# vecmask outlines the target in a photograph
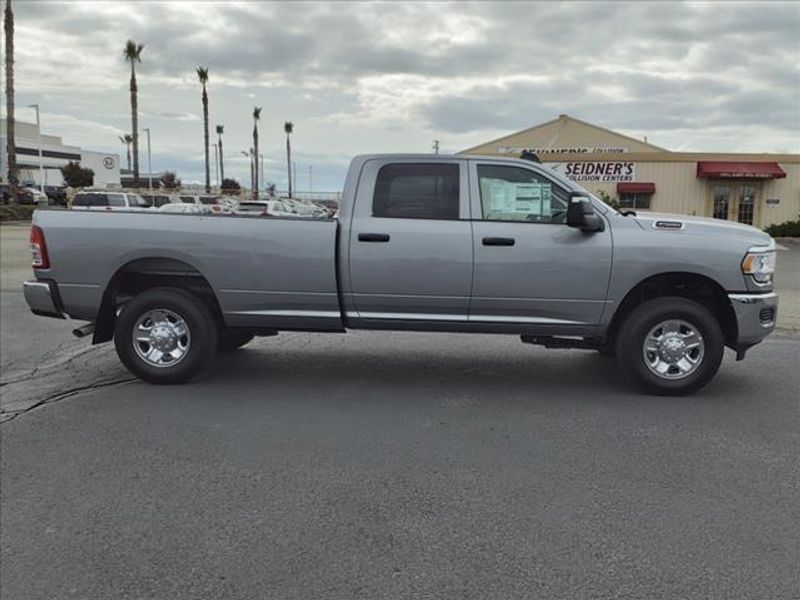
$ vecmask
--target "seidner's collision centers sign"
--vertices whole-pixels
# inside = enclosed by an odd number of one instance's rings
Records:
[[[592,181],[597,182],[631,182],[635,180],[635,163],[626,161],[604,161],[602,162],[567,162],[545,163],[546,166],[563,175],[569,179],[578,182]]]

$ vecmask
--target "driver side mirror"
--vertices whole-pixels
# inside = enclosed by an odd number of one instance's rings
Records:
[[[569,203],[567,209],[567,226],[578,228],[585,232],[591,232],[602,231],[604,228],[603,219],[595,212],[590,198],[584,194],[579,192],[571,192],[569,199]]]

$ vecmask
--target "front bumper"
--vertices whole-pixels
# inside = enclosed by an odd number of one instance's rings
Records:
[[[46,316],[63,319],[65,318],[57,286],[54,281],[42,280],[25,281],[23,285],[24,296],[27,303],[33,313],[42,316]]]
[[[767,293],[733,293],[728,295],[736,316],[738,334],[737,339],[737,349],[742,351],[760,342],[774,330],[777,316],[778,296],[774,291]]]

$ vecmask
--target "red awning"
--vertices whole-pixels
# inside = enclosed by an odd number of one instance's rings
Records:
[[[632,193],[651,194],[655,193],[655,184],[650,182],[619,182],[617,185],[617,193]]]
[[[697,177],[706,178],[762,179],[777,178],[783,178],[787,175],[776,162],[731,162],[701,161],[697,163]]]

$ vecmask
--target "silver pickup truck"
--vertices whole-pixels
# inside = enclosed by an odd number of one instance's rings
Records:
[[[215,351],[233,350],[255,337],[290,330],[342,333],[349,329],[366,329],[515,334],[525,342],[556,348],[582,348],[616,355],[621,370],[645,392],[683,395],[706,385],[718,371],[726,345],[740,358],[774,329],[778,299],[772,281],[775,264],[775,241],[753,227],[702,218],[618,212],[541,164],[516,159],[425,155],[367,155],[354,158],[347,175],[337,220],[241,216],[44,210],[35,212],[31,235],[35,280],[24,283],[25,297],[34,314],[89,321],[75,335],[93,334],[94,344],[113,340],[120,359],[136,376],[153,383],[181,383],[196,374]]]

